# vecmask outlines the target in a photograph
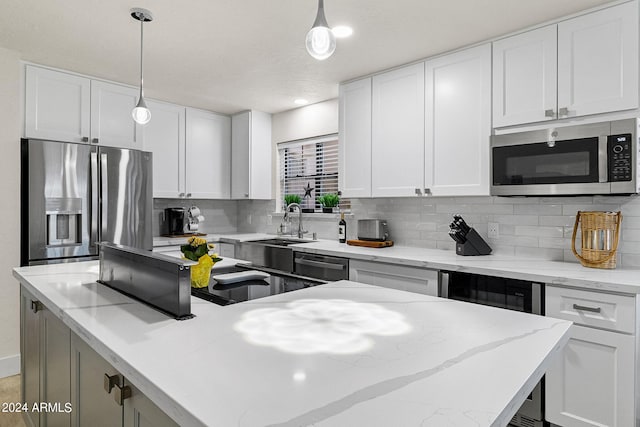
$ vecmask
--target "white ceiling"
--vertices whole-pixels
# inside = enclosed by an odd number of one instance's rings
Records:
[[[294,108],[293,100],[302,97],[313,103],[336,97],[339,82],[477,42],[607,2],[600,0],[325,0],[326,17],[330,26],[348,24],[354,28],[354,36],[339,41],[335,54],[325,61],[315,61],[306,52],[303,40],[315,17],[317,4],[315,0],[0,0],[0,46],[19,51],[25,60],[125,83],[137,85],[139,60],[139,23],[130,17],[129,8],[142,7],[153,11],[154,21],[145,25],[145,94],[150,97],[225,113],[231,113],[251,108],[274,113]]]

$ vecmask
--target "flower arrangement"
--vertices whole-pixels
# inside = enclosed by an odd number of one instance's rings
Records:
[[[208,244],[205,239],[193,236],[189,238],[187,244],[181,245],[180,249],[183,254],[184,258],[198,262],[198,265],[191,266],[191,286],[194,287],[199,288],[208,286],[209,282],[211,269],[215,263],[222,260],[217,253],[209,254],[209,250],[215,247],[213,244]]]

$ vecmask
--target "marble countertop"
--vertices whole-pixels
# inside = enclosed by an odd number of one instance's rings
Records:
[[[640,293],[640,270],[619,268],[613,270],[588,268],[576,263],[530,259],[525,259],[507,255],[463,256],[457,255],[454,251],[396,246],[385,248],[364,248],[326,240],[310,243],[293,245],[294,250],[299,251],[346,257],[368,261],[385,262],[410,266],[449,271],[455,271],[518,279],[605,291],[627,293]]]
[[[567,343],[570,322],[356,283],[342,281],[224,307],[192,297],[193,320],[176,321],[97,282],[98,261],[16,268],[14,274],[37,298],[180,425],[297,426],[401,425],[412,426],[505,426],[548,367],[551,358]]]
[[[361,260],[395,264],[439,270],[456,271],[534,281],[542,283],[570,286],[601,291],[635,294],[640,293],[640,269],[617,268],[612,270],[582,267],[579,263],[528,259],[505,255],[471,256],[459,256],[453,251],[401,246],[382,248],[368,248],[348,245],[337,241],[321,239],[310,243],[295,244],[290,246],[294,251],[322,254]],[[271,234],[255,233],[209,235],[212,241],[231,243],[242,241],[277,237]]]

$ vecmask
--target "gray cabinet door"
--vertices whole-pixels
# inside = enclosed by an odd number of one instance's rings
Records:
[[[70,409],[64,405],[71,402],[70,357],[70,347],[71,333],[69,328],[50,311],[45,308],[41,313],[40,331],[41,335],[41,346],[42,372],[41,379],[42,401],[59,405],[59,410],[42,412],[42,421],[44,426],[51,427],[69,427],[71,420]]]
[[[38,301],[29,293],[25,289],[21,287],[21,301],[20,306],[21,326],[21,384],[22,402],[26,403],[30,410],[34,403],[40,402],[40,318],[37,308],[39,305]],[[32,427],[40,427],[40,422],[39,413],[28,411],[25,418],[28,425]]]
[[[71,415],[72,421],[71,425],[75,427],[91,426],[96,427],[107,427],[122,426],[123,416],[122,406],[115,402],[112,390],[109,394],[104,388],[104,375],[117,376],[118,381],[121,381],[121,377],[115,369],[76,335],[72,333],[71,342],[71,382],[73,386],[71,390],[71,399],[73,410]]]
[[[138,389],[125,379],[125,385],[131,389],[131,397],[124,401],[124,422],[123,427],[176,427],[180,426],[170,418],[147,397]]]

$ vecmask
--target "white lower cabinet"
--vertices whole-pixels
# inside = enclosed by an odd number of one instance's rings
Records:
[[[412,267],[368,261],[349,260],[349,280],[357,282],[433,296],[437,296],[438,290],[438,271]]]
[[[605,319],[622,331],[630,325],[635,332],[635,317],[622,313],[630,300],[635,300],[634,296],[607,294],[559,287],[547,286],[545,299],[546,316],[574,321],[569,341],[560,357],[553,362],[546,374],[545,387],[545,419],[553,424],[565,427],[607,426],[620,427],[636,425],[635,404],[635,391],[636,365],[635,361],[636,335],[605,330],[592,326],[601,324]]]

